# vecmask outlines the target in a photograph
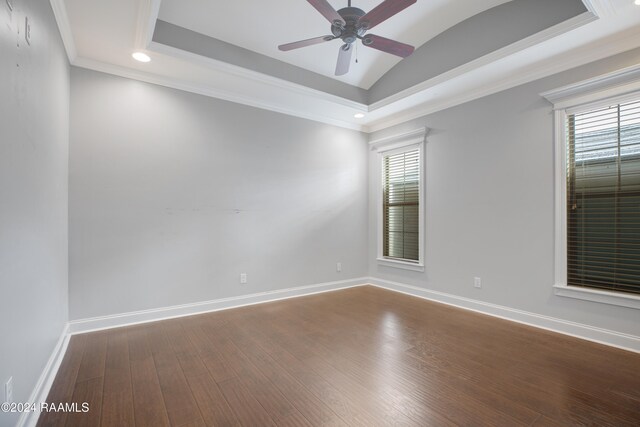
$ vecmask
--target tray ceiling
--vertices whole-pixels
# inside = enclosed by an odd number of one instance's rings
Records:
[[[327,21],[304,0],[245,0],[223,1],[195,0],[50,0],[70,59],[73,65],[344,127],[371,132],[631,49],[640,47],[640,7],[629,0],[422,0],[374,29],[376,34],[413,44],[420,49],[402,62],[390,55],[360,46],[357,64],[347,76],[337,79],[333,75],[339,41],[286,53],[278,51],[276,45],[325,34],[329,31]],[[353,5],[369,11],[382,0],[354,0]],[[134,61],[130,55],[135,51],[145,51],[153,60],[145,64]],[[336,9],[347,4],[345,0],[329,0]],[[365,118],[355,119],[354,113],[365,113]]]

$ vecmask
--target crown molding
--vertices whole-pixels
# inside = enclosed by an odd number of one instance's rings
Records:
[[[372,112],[399,101],[427,90],[439,84],[457,77],[479,69],[484,66],[541,43],[592,22],[598,19],[598,16],[590,12],[586,12],[582,14],[544,30],[495,51],[434,77],[407,89],[401,91],[369,105],[369,111]]]
[[[590,45],[576,50],[570,55],[564,55],[561,59],[553,58],[543,62],[534,67],[530,67],[523,73],[512,73],[508,79],[501,79],[479,86],[477,90],[467,91],[431,102],[426,102],[413,108],[409,108],[395,115],[390,115],[367,125],[365,132],[372,133],[459,105],[515,87],[565,71],[636,48],[640,37],[640,27],[638,27],[612,38],[606,39],[596,46]],[[597,76],[594,80],[600,79]]]
[[[640,27],[633,27],[623,32],[559,56],[542,61],[502,77],[486,77],[488,68],[496,61],[506,61],[515,54],[596,20],[602,15],[615,13],[615,9],[609,0],[584,0],[589,11],[412,87],[369,105],[351,100],[268,75],[158,43],[152,41],[153,32],[162,0],[138,0],[135,39],[135,47],[157,53],[178,60],[183,60],[205,68],[260,84],[265,89],[262,98],[247,89],[241,93],[224,87],[191,82],[186,79],[173,78],[123,66],[111,64],[78,56],[64,0],[50,0],[69,60],[72,65],[173,88],[319,122],[368,133],[377,131],[563,71],[637,47],[640,34]],[[301,102],[292,103],[267,94],[279,92],[289,94],[283,98],[299,96],[303,103],[306,99],[314,105],[315,111],[300,107]],[[486,76],[478,79],[478,83],[463,90],[457,88],[453,81],[457,78],[472,78],[476,76]],[[350,120],[354,112],[372,113],[361,121]],[[510,67],[517,68],[517,63],[512,62]],[[336,113],[336,106],[341,110]]]
[[[135,48],[138,49],[146,50],[152,41],[153,35],[155,28],[155,24],[158,18],[162,0],[140,0],[139,5],[137,18],[135,44]]]
[[[582,0],[583,3],[588,10],[592,13],[600,17],[609,16],[615,14],[615,7],[612,5],[611,0]]]
[[[70,63],[73,63],[77,57],[77,51],[66,8],[63,0],[50,0],[50,2],[59,31]]]
[[[478,69],[493,62],[572,30],[598,19],[596,15],[590,12],[584,13],[498,50],[402,91],[369,105],[364,104],[294,83],[255,71],[155,42],[151,41],[148,45],[148,49],[154,52],[188,60],[213,69],[292,91],[305,95],[332,102],[363,112],[372,112],[378,110],[414,95],[425,91],[443,82]]]
[[[76,58],[72,65],[79,67],[136,80],[206,96],[288,115],[358,131],[364,131],[363,126],[338,120],[318,114],[310,114],[281,105],[274,103],[261,101],[254,98],[240,95],[234,92],[226,91],[216,88],[208,87],[204,85],[187,83],[174,78],[162,76],[126,67],[111,64],[84,58]]]
[[[327,101],[353,109],[360,112],[369,112],[368,105],[325,92],[252,70],[197,54],[152,41],[151,41],[148,47],[150,51],[186,60],[208,68],[241,77],[260,83],[277,87],[281,89],[322,100]]]

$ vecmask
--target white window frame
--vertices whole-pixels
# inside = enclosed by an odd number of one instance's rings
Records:
[[[555,173],[555,242],[554,255],[555,263],[554,272],[555,282],[553,286],[555,295],[630,308],[640,309],[640,295],[583,287],[567,285],[567,250],[566,173],[566,123],[568,115],[580,113],[609,105],[618,104],[640,99],[640,66],[633,66],[612,73],[540,94],[554,105]]]
[[[425,215],[426,209],[425,204],[425,174],[426,168],[425,157],[425,140],[428,128],[421,128],[412,131],[369,142],[371,150],[377,153],[376,165],[373,172],[375,177],[376,209],[377,221],[376,225],[377,247],[376,258],[378,265],[420,272],[425,272],[424,258],[425,254]],[[407,261],[383,256],[383,187],[382,164],[384,155],[397,154],[410,150],[419,149],[420,172],[419,193],[419,258],[417,262]]]

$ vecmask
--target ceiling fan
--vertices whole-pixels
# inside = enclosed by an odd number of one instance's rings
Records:
[[[413,4],[418,0],[385,0],[376,7],[367,13],[356,7],[351,7],[351,0],[348,1],[348,6],[337,11],[325,0],[306,0],[330,22],[332,35],[323,36],[299,41],[278,46],[281,51],[287,51],[326,42],[336,39],[340,39],[345,43],[340,48],[335,73],[338,76],[346,74],[349,70],[354,44],[358,39],[362,40],[363,45],[404,58],[412,54],[415,48],[410,45],[402,43],[373,34],[364,34],[369,30]]]

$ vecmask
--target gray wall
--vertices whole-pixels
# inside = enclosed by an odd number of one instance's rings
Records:
[[[4,384],[11,375],[14,381],[14,402],[27,401],[67,321],[67,237],[69,89],[69,66],[49,2],[38,0],[15,0],[11,17],[4,1],[0,2],[0,120],[0,314],[0,400],[4,400]],[[24,40],[22,31],[26,14],[32,22],[32,38],[30,47]],[[0,425],[14,425],[17,421],[17,414],[0,413]]]
[[[215,299],[270,290],[366,276],[367,272],[367,156],[366,137],[360,133],[188,93],[72,67],[70,162],[70,319],[77,319]],[[238,274],[246,271],[249,283],[241,286]],[[338,260],[344,265],[341,273],[335,272]]]
[[[370,272],[372,276],[474,299],[640,336],[640,324],[637,310],[554,296],[552,287],[554,280],[554,153],[552,106],[539,93],[605,73],[640,62],[640,50],[635,50],[418,119],[371,135],[372,140],[424,126],[432,129],[427,138],[426,161],[426,272],[420,273],[380,266],[376,262],[376,229],[375,181],[380,177],[370,176]],[[482,277],[482,289],[473,288],[473,276]],[[370,169],[374,168],[376,156],[370,153]]]

